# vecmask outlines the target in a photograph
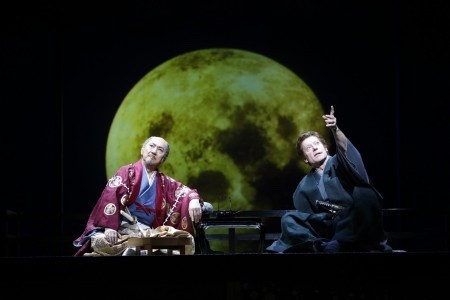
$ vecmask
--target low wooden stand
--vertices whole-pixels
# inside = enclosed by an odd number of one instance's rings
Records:
[[[207,218],[203,219],[198,227],[197,233],[199,238],[199,243],[202,253],[208,253],[209,251],[207,232],[208,229],[217,228],[224,228],[228,230],[228,239],[229,253],[236,253],[236,244],[237,236],[236,229],[256,229],[259,233],[259,243],[258,252],[264,253],[265,243],[265,229],[262,223],[261,218],[252,218],[230,217],[222,217],[218,218]]]
[[[148,250],[148,255],[152,255],[154,249],[164,249],[168,250],[168,254],[171,255],[173,254],[173,250],[179,250],[181,254],[185,255],[185,246],[190,244],[190,237],[147,237],[139,238],[133,237],[128,240],[128,247],[136,247],[136,256],[141,256],[141,250]]]

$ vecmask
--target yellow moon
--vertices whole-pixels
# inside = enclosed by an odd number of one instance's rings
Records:
[[[295,142],[300,131],[315,130],[326,135],[322,119],[323,109],[315,94],[302,79],[286,67],[268,57],[252,52],[236,49],[217,48],[193,51],[174,57],[150,71],[131,89],[122,102],[112,122],[107,141],[106,156],[106,173],[109,178],[121,166],[139,160],[142,142],[148,137],[154,135],[163,137],[170,143],[171,151],[167,161],[160,167],[160,171],[198,190],[204,200],[213,203],[215,209],[271,209],[271,200],[264,189],[278,189],[283,187],[270,185],[274,181],[290,174],[287,170],[293,170],[299,173],[310,169],[299,158],[295,150]],[[233,206],[228,208],[228,201]]]

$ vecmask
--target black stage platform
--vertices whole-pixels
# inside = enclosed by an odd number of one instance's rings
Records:
[[[1,258],[1,268],[3,275],[1,286],[5,294],[16,297],[25,296],[53,298],[52,294],[59,297],[79,297],[83,298],[102,297],[110,298],[125,297],[129,299],[212,299],[216,300],[227,299],[378,299],[445,299],[450,285],[450,252],[406,252],[402,253],[268,254],[230,254],[115,257],[21,257]]]

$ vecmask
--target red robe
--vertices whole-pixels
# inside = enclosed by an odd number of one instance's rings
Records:
[[[118,231],[121,223],[121,217],[120,210],[125,206],[129,206],[135,202],[140,190],[140,185],[144,170],[142,161],[141,159],[136,162],[122,167],[110,178],[88,219],[84,232],[72,243],[77,247],[81,247],[74,256],[79,256],[90,250],[90,238],[85,239],[89,233],[96,229],[110,228]],[[164,174],[158,171],[156,175],[157,184],[156,193],[155,216],[152,228],[164,225],[173,227],[177,229],[186,231],[194,235],[194,230],[192,222],[190,218],[188,209],[190,200],[199,198],[201,206],[204,203],[196,189],[192,189]]]

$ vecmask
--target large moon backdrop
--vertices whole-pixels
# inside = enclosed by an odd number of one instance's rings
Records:
[[[150,136],[161,136],[169,142],[171,151],[167,161],[160,167],[160,171],[198,190],[204,199],[212,204],[215,210],[287,209],[286,205],[291,205],[291,197],[296,184],[309,168],[299,158],[295,150],[295,142],[300,131],[315,130],[327,136],[328,132],[321,117],[325,112],[315,94],[300,77],[283,65],[260,54],[238,49],[217,48],[197,50],[179,55],[157,66],[136,83],[123,100],[114,117],[108,136],[106,152],[106,171],[108,178],[122,165],[137,161],[140,157],[140,151],[143,141]]]

